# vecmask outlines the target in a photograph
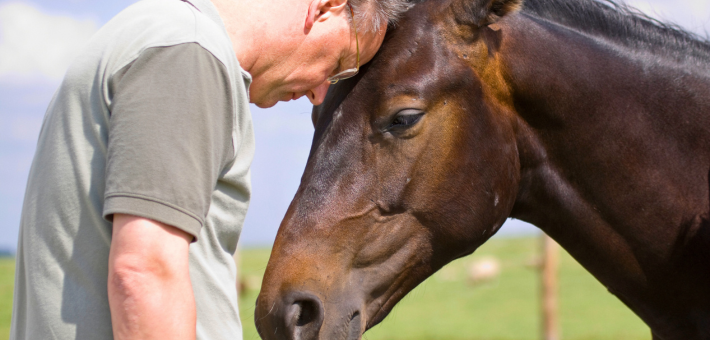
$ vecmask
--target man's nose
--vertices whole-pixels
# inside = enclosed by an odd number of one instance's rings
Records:
[[[330,84],[327,80],[320,85],[310,90],[309,89],[307,94],[310,101],[313,105],[319,105],[323,102],[328,89]]]

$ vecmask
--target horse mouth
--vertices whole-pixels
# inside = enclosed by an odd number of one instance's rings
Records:
[[[376,307],[375,311],[368,309],[372,316],[369,320],[366,320],[366,331],[383,321],[386,317],[391,312],[393,307],[407,294],[408,290],[403,287],[407,286],[407,279],[406,275],[402,275],[391,284],[389,289],[382,294],[380,301],[383,301]]]
[[[349,319],[348,324],[346,327],[347,331],[347,335],[346,340],[359,340],[362,334],[361,331],[361,315],[359,312],[355,312]]]

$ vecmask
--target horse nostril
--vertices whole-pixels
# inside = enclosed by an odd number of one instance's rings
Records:
[[[303,301],[298,301],[293,304],[298,306],[300,310],[296,323],[296,326],[304,326],[310,323],[317,321],[319,314],[319,308],[314,301],[308,300]]]
[[[316,296],[306,293],[301,292],[292,294],[293,302],[288,308],[286,315],[286,325],[292,335],[292,339],[316,339],[320,330],[324,317],[324,310],[321,301]]]

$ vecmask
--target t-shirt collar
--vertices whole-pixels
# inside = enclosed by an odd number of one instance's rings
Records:
[[[199,11],[209,17],[210,19],[224,28],[224,24],[216,8],[210,0],[181,0],[187,2],[195,7]]]

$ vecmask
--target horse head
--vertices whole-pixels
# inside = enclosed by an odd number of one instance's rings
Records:
[[[502,38],[496,24],[521,6],[520,0],[454,0],[441,2],[432,1],[416,5],[387,36],[380,52],[354,79],[332,87],[325,102],[313,110],[314,140],[301,184],[280,227],[266,272],[255,315],[257,326],[263,339],[359,339],[362,333],[382,320],[402,297],[448,262],[471,253],[495,233],[509,215],[515,202],[520,174],[512,114],[502,75],[495,67]]]

